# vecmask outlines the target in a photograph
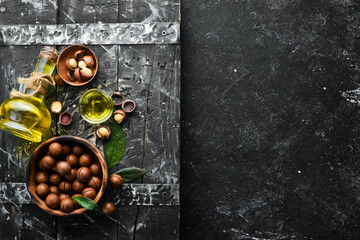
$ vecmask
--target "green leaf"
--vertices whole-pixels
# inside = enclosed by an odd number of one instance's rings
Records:
[[[115,167],[121,160],[123,158],[125,151],[126,145],[125,134],[121,126],[114,121],[113,120],[110,126],[111,134],[111,135],[109,139],[105,142],[105,154],[107,159],[108,167],[111,168]]]
[[[114,173],[114,174],[118,174],[123,178],[123,182],[130,182],[138,179],[145,175],[147,172],[143,169],[138,168],[134,167],[130,167],[128,168],[124,168]]]
[[[74,200],[77,202],[83,207],[88,210],[93,210],[97,208],[99,208],[99,206],[92,200],[88,198],[81,196],[77,196],[70,198]]]

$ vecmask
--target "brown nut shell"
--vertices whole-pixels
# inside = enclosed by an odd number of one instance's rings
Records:
[[[80,72],[82,79],[87,80],[91,78],[92,78],[93,74],[92,70],[89,68],[85,67],[81,69]]]
[[[60,190],[59,187],[55,186],[50,186],[49,189],[50,193],[52,193],[58,195],[60,194]]]
[[[66,156],[71,153],[71,146],[69,144],[65,144],[64,146],[63,144],[63,155]]]
[[[126,113],[122,110],[116,110],[115,112],[114,110],[113,117],[114,115],[114,120],[119,124],[123,122],[126,118]]]
[[[70,124],[72,121],[72,114],[70,112],[66,111],[64,112],[60,115],[59,120],[60,124],[65,125],[65,126]]]
[[[125,98],[123,93],[119,92],[115,92],[111,95],[112,101],[113,99],[114,106],[121,106],[121,105]]]
[[[55,165],[55,160],[52,156],[48,155],[44,156],[40,161],[39,164],[39,168],[44,171],[49,170]]]
[[[62,148],[61,144],[57,143],[59,142],[55,142],[50,144],[48,149],[51,156],[52,155],[54,157],[59,157],[62,153]]]
[[[77,209],[75,208],[79,208],[82,206],[78,203],[76,202],[78,201],[73,200],[74,204],[74,208]],[[81,194],[80,194],[75,194],[71,197],[82,196]]]
[[[60,181],[59,187],[60,191],[64,193],[69,193],[71,191],[72,187],[71,183],[66,181],[62,181],[61,183]]]
[[[79,60],[84,57],[86,53],[85,52],[84,50],[79,50],[75,52],[74,56],[76,60]]]
[[[94,57],[88,56],[84,56],[84,57],[83,59],[87,66],[87,67],[92,68],[93,68],[94,64],[95,66],[95,62],[93,58]]]
[[[93,200],[94,200],[97,194],[94,188],[90,187],[85,188],[82,192],[82,196],[85,197],[89,198]]]
[[[47,183],[49,179],[48,174],[46,172],[42,171],[38,172],[35,176],[35,179],[36,183],[40,184],[41,183]]]
[[[75,193],[81,193],[83,190],[84,189],[86,188],[86,184],[79,181],[80,180],[75,180],[72,184],[72,188]]]
[[[60,204],[60,208],[63,212],[68,213],[73,211],[74,209],[74,201],[72,199],[68,198],[61,200]]]
[[[64,176],[70,174],[71,170],[71,166],[68,162],[64,161],[59,161],[56,166],[57,172],[59,175]]]
[[[49,208],[55,209],[59,207],[60,201],[60,199],[58,195],[54,194],[50,194],[46,197],[45,202]]]
[[[59,185],[59,184],[61,180],[61,178],[59,174],[55,173],[51,175],[50,174],[49,180],[50,184],[55,185]]]
[[[68,194],[64,193],[60,193],[59,197],[61,201],[62,200],[65,199],[69,199],[72,197]]]
[[[67,74],[70,80],[70,81],[75,82],[76,80],[76,78],[74,74],[74,71],[68,71]]]
[[[123,180],[121,176],[117,174],[112,174],[109,180],[111,187],[115,189],[119,189],[122,186]]]
[[[61,78],[59,74],[57,74],[54,76],[54,80],[58,86],[64,86],[65,85],[65,81]]]
[[[90,170],[86,167],[82,167],[77,170],[77,179],[81,182],[88,182],[89,178],[90,180],[91,174]]]
[[[98,137],[99,138],[103,140],[105,140],[109,138],[111,134],[111,131],[109,127],[105,126],[101,126],[97,129],[96,133]]]
[[[89,181],[88,184],[88,186],[94,188],[95,190],[99,190],[101,186],[102,182],[100,178],[95,176],[92,176]]]
[[[46,184],[42,183],[38,185],[37,185],[35,189],[36,194],[40,197],[43,198],[48,195],[50,190],[48,186]]]
[[[102,207],[102,211],[105,215],[109,216],[113,214],[114,213],[116,209],[114,204],[110,202],[105,202]]]
[[[124,100],[122,104],[122,109],[127,113],[133,112],[136,107],[136,105],[135,101],[134,101],[130,99],[126,99],[128,100]]]
[[[76,169],[71,169],[71,172],[67,175],[64,176],[67,181],[72,182],[76,179]]]
[[[91,155],[89,153],[86,153],[82,154],[79,158],[79,165],[83,167],[89,167],[93,162]]]
[[[72,151],[75,155],[79,156],[83,153],[83,149],[81,145],[77,144],[72,147]]]
[[[102,172],[101,167],[99,163],[93,163],[90,167],[90,171],[92,175],[96,176],[100,176]]]
[[[83,79],[80,72],[80,68],[78,67],[74,70],[74,74],[76,81],[82,81]]]
[[[67,155],[65,160],[69,163],[70,163],[71,167],[73,167],[77,166],[79,161],[78,162],[78,157],[74,154],[71,154]]]

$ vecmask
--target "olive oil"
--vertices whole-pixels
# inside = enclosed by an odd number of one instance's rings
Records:
[[[92,124],[98,124],[106,121],[112,115],[113,109],[113,102],[111,98],[103,91],[99,89],[90,89],[81,96],[79,104],[79,108],[80,114],[83,118],[83,119]]]
[[[1,118],[0,123],[0,129],[9,132],[14,135],[27,140],[35,142],[39,142],[42,140],[42,136],[45,131],[51,127],[51,116],[43,101],[44,95],[37,93],[30,97],[16,97],[10,98],[3,102],[0,108],[0,114]],[[52,75],[55,68],[56,60],[58,53],[56,49],[49,47],[44,47],[41,51],[34,72],[41,72],[47,74]],[[19,91],[25,94],[29,94],[33,92],[33,89],[28,89],[25,84],[21,84]]]

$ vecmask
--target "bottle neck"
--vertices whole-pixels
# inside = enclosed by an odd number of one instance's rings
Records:
[[[48,52],[44,52],[42,49],[42,52],[41,52],[35,68],[34,71],[35,72],[39,72],[51,75],[52,76],[55,69],[56,63],[52,57],[51,55],[50,58]],[[27,88],[26,88],[25,84],[24,86],[20,86],[20,89],[23,88],[25,94],[30,94],[34,92],[35,90]],[[38,99],[42,100],[44,99],[44,95],[40,93],[36,93],[33,97],[40,98]]]

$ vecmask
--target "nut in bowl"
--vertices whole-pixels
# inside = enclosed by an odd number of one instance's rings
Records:
[[[80,86],[84,85],[93,80],[98,70],[98,60],[96,56],[93,51],[86,47],[82,45],[73,45],[64,49],[59,56],[57,62],[57,69],[60,76],[64,81],[70,85],[75,86]]]
[[[26,168],[26,184],[34,202],[45,211],[51,214],[59,216],[67,216],[81,214],[87,210],[81,207],[78,203],[71,199],[72,196],[77,196],[81,195],[91,199],[96,203],[99,201],[105,191],[107,183],[108,175],[107,165],[104,158],[99,150],[87,140],[72,136],[59,136],[48,140],[40,145],[34,152],[30,158]]]

